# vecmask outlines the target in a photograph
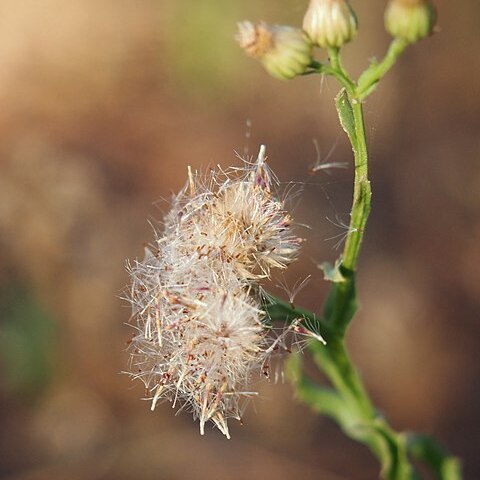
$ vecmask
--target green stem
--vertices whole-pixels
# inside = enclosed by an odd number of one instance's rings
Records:
[[[343,68],[340,61],[339,49],[333,48],[328,50],[330,59],[331,65],[326,64],[313,61],[311,62],[310,67],[312,70],[307,71],[306,74],[317,73],[334,76],[345,88],[349,93],[353,93],[355,88],[355,84],[350,78],[347,72]]]
[[[392,430],[378,415],[358,373],[348,355],[344,340],[345,331],[356,311],[355,271],[362,241],[371,206],[371,189],[368,177],[368,151],[362,105],[355,92],[347,88],[347,99],[341,96],[337,97],[337,105],[341,122],[351,142],[354,155],[354,187],[349,229],[341,261],[341,272],[344,280],[334,284],[324,309],[325,322],[330,330],[326,333],[327,347],[312,343],[310,349],[317,366],[324,371],[349,408],[354,420],[349,425],[342,425],[343,430],[352,438],[367,445],[382,463],[382,475],[388,480],[413,480],[413,471],[406,454],[403,437]],[[344,72],[337,54],[331,52],[332,66]]]
[[[428,466],[436,475],[436,478],[440,480],[461,480],[462,476],[460,463],[457,458],[449,456],[445,451],[442,446],[433,439],[427,436],[415,434],[408,437],[408,445],[409,451],[414,458]]]
[[[405,436],[394,432],[382,417],[378,415],[358,373],[348,355],[343,337],[326,334],[327,346],[312,342],[309,347],[316,365],[325,373],[345,404],[345,408],[349,413],[348,417],[344,415],[348,422],[339,422],[343,430],[349,437],[366,445],[378,459],[382,466],[382,477],[389,480],[414,480],[414,473],[407,456]]]
[[[350,216],[350,224],[347,238],[343,253],[342,265],[347,269],[351,271],[355,271],[358,257],[365,229],[366,224],[371,208],[371,191],[370,182],[368,178],[368,154],[362,104],[358,99],[351,95],[348,96],[352,107],[354,120],[356,142],[352,142],[352,146],[354,153],[355,174],[354,183],[353,201]]]
[[[385,56],[380,63],[374,62],[367,69],[359,78],[356,93],[358,99],[361,100],[368,96],[374,89],[378,83],[392,67],[409,44],[408,41],[402,38],[395,38],[391,43]]]
[[[316,366],[326,374],[333,388],[329,389],[314,384],[305,374],[297,357],[292,378],[295,384],[298,397],[318,412],[324,413],[334,419],[348,436],[366,445],[379,460],[382,466],[382,477],[387,480],[416,480],[420,478],[409,460],[410,454],[430,467],[440,480],[461,480],[460,468],[457,460],[447,456],[437,444],[427,437],[409,437],[403,433],[395,432],[377,412],[364,386],[360,376],[349,357],[344,340],[346,330],[357,309],[357,301],[355,285],[355,274],[362,241],[371,206],[371,189],[368,177],[368,152],[362,104],[362,100],[371,93],[380,79],[387,73],[408,44],[405,40],[394,39],[384,59],[378,64],[372,64],[362,75],[357,83],[353,82],[342,66],[338,49],[329,49],[330,65],[312,63],[311,68],[317,72],[335,76],[344,88],[336,100],[341,124],[350,139],[354,155],[354,187],[348,235],[340,262],[334,267],[338,269],[337,275],[330,277],[334,283],[325,304],[321,323],[312,313],[276,299],[265,306],[269,318],[291,321],[302,317],[307,328],[320,323],[320,334],[326,339],[326,346],[317,341],[311,341],[308,347]]]
[[[347,353],[343,339],[335,335],[335,334],[326,333],[327,348],[323,348],[318,342],[313,342],[308,346],[311,353],[316,364],[325,371],[333,385],[341,395],[351,406],[354,410],[358,412],[359,417],[368,422],[374,419],[376,415],[375,410],[369,398],[358,373],[354,367]]]
[[[326,346],[317,341],[309,342],[308,348],[316,365],[330,380],[333,390],[316,385],[310,380],[298,364],[298,357],[293,357],[289,363],[296,362],[295,375],[288,375],[294,381],[297,397],[317,412],[330,416],[337,422],[347,436],[366,445],[379,460],[382,466],[382,477],[388,480],[413,480],[417,478],[408,460],[406,436],[393,430],[377,412],[364,386],[360,376],[348,355],[343,336],[333,332],[327,323],[323,320],[320,333],[326,340]],[[285,302],[276,300],[264,306],[271,320],[279,320],[305,318],[305,326],[310,326],[312,319],[318,320],[312,313],[290,305]],[[444,480],[450,480],[448,476]]]

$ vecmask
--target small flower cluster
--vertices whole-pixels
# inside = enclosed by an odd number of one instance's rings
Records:
[[[259,279],[269,277],[271,268],[285,268],[296,256],[300,241],[291,231],[291,219],[284,206],[271,192],[272,176],[266,165],[263,146],[257,162],[244,169],[212,174],[207,181],[189,171],[189,180],[183,191],[175,198],[171,210],[165,219],[163,233],[156,232],[154,245],[146,249],[145,258],[130,267],[131,281],[130,299],[132,304],[136,331],[131,343],[131,374],[143,381],[153,411],[158,400],[163,398],[190,410],[199,421],[202,435],[206,421],[211,421],[229,438],[227,418],[240,419],[242,398],[252,395],[246,388],[252,376],[262,368],[273,348],[267,337],[268,330],[262,322],[265,313],[261,311],[260,295],[256,295]]]
[[[359,29],[356,15],[348,0],[311,0],[303,19],[303,29],[280,25],[269,25],[264,22],[254,23],[247,21],[239,23],[236,39],[247,55],[259,60],[271,75],[282,80],[287,80],[308,73],[316,62],[313,57],[313,47],[336,50],[355,38]],[[436,12],[431,0],[390,0],[385,15],[385,25],[387,30],[393,37],[402,39],[410,43],[416,42],[432,33],[436,19]]]
[[[240,46],[250,56],[260,61],[271,75],[279,79],[287,80],[306,73],[313,62],[313,47],[318,46],[324,48],[338,48],[353,39],[357,32],[357,19],[347,0],[311,0],[303,21],[303,29],[288,26],[278,25],[270,26],[264,22],[254,23],[247,21],[239,23],[236,38]]]

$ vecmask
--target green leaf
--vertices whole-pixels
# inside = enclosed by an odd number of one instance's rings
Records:
[[[348,405],[340,395],[332,389],[321,386],[316,384],[305,376],[302,370],[302,353],[291,354],[286,364],[286,371],[287,377],[293,384],[297,398],[306,404],[317,413],[325,415],[335,420],[346,432],[351,426],[355,420]]]
[[[415,473],[409,461],[407,453],[407,438],[405,434],[394,432],[385,422],[382,418],[378,418],[372,425],[376,432],[380,434],[384,441],[384,452],[382,456],[382,475],[385,479],[392,480],[409,480],[415,477]]]
[[[434,439],[425,435],[414,434],[409,436],[407,445],[409,452],[413,457],[429,466],[436,475],[439,480],[459,480],[462,478],[461,471],[461,465],[457,458],[453,457],[447,455],[443,447]]]
[[[305,319],[308,323],[321,323],[320,319],[315,314],[300,307],[295,306],[280,299],[272,295],[269,295],[263,299],[262,308],[266,314],[265,323],[271,323],[271,321],[279,320],[289,322],[301,318]]]
[[[345,89],[342,89],[338,94],[335,99],[336,106],[341,125],[344,130],[347,134],[354,150],[356,149],[357,141],[355,126],[355,121],[352,106],[348,97],[348,95]]]

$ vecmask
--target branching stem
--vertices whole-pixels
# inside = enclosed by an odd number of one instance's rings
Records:
[[[411,457],[423,462],[441,480],[461,480],[461,474],[458,460],[447,455],[431,438],[424,436],[413,436],[394,431],[376,410],[364,386],[359,374],[348,355],[345,343],[345,332],[357,309],[357,301],[355,285],[355,274],[361,246],[371,206],[371,189],[368,174],[368,151],[362,102],[374,89],[379,81],[390,69],[408,44],[405,40],[394,39],[381,63],[372,63],[355,83],[342,66],[339,49],[329,49],[330,64],[311,63],[312,72],[334,76],[344,88],[337,98],[337,108],[342,126],[350,139],[354,156],[354,184],[349,229],[343,253],[337,264],[338,272],[320,318],[321,334],[327,342],[326,346],[317,341],[310,341],[309,350],[317,367],[325,373],[333,388],[329,389],[315,384],[304,374],[299,356],[291,358],[288,374],[295,384],[298,397],[316,411],[334,419],[348,436],[367,445],[382,465],[382,477],[387,480],[416,480],[420,478],[411,461]],[[306,325],[318,322],[314,314],[292,306],[276,298],[265,307],[270,319],[291,321],[303,317]]]

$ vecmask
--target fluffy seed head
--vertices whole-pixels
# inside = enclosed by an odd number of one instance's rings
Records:
[[[272,192],[272,177],[264,161],[264,148],[256,163],[240,171],[213,174],[207,180],[189,171],[189,180],[183,191],[175,198],[162,232],[155,232],[155,243],[146,250],[144,259],[130,267],[132,315],[136,332],[131,343],[131,374],[143,380],[146,388],[146,396],[152,400],[152,411],[160,398],[192,411],[195,418],[199,418],[201,434],[206,422],[210,420],[229,438],[227,419],[231,417],[241,419],[242,399],[255,394],[247,389],[251,378],[261,369],[271,351],[258,295],[254,296],[259,278],[268,277],[272,268],[284,268],[295,258],[300,242],[290,231],[291,220],[282,203]]]

